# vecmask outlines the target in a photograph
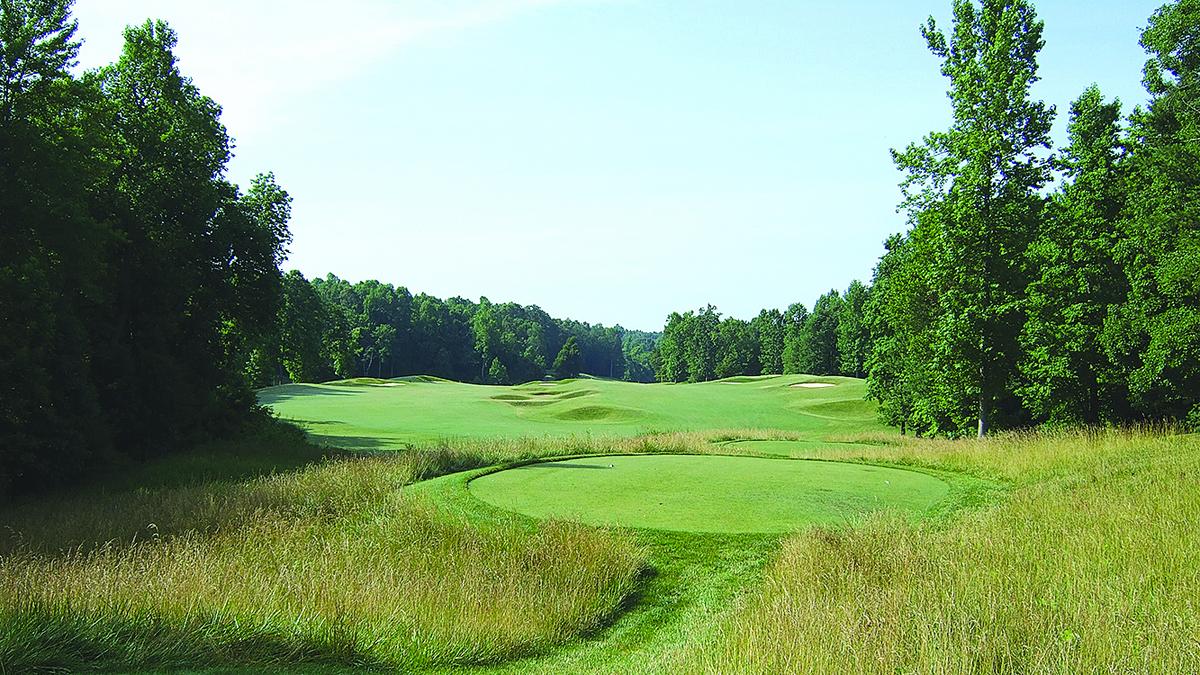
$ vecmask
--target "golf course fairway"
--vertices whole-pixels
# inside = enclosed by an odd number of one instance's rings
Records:
[[[592,456],[592,457],[530,464],[481,476],[467,484],[472,495],[494,506],[533,517],[569,520],[588,524],[692,532],[726,533],[781,532],[813,525],[844,523],[872,511],[889,510],[919,517],[948,495],[949,486],[938,478],[919,472],[865,464],[715,455]]]

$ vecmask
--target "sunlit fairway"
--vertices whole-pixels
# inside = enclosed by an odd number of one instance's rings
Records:
[[[429,378],[363,379],[324,384],[293,384],[262,390],[259,400],[282,417],[300,423],[317,442],[343,447],[374,449],[455,438],[499,438],[585,435],[628,436],[659,432],[729,429],[773,429],[817,440],[841,434],[883,430],[875,416],[873,404],[863,400],[865,382],[851,378],[797,376],[742,377],[697,384],[642,384],[596,379],[578,379],[555,382],[533,382],[511,387],[474,385]],[[791,386],[802,383],[824,383],[832,386],[813,388]]]
[[[565,519],[589,524],[697,532],[780,532],[818,524],[847,524],[870,512],[890,510],[914,516],[927,512],[950,492],[947,483],[935,477],[913,471],[851,463],[724,456],[657,455],[649,456],[605,456],[532,464],[481,476],[468,483],[471,494],[493,505],[539,518]]]

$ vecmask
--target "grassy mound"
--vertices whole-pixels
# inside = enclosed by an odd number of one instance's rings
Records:
[[[802,406],[802,411],[808,414],[825,416],[834,419],[848,421],[869,422],[873,420],[875,415],[875,404],[865,400],[836,400]]]
[[[580,421],[589,421],[619,419],[631,419],[637,417],[638,411],[599,405],[590,405],[566,410],[556,414],[556,418],[563,420]]]
[[[533,464],[486,475],[472,481],[468,487],[476,497],[495,506],[540,518],[564,519],[591,524],[697,532],[780,532],[817,524],[847,523],[866,513],[888,510],[915,516],[926,513],[949,494],[949,485],[936,477],[912,471],[870,465],[834,462],[793,461],[746,457],[682,455],[655,455],[647,456],[608,456]]]
[[[376,386],[389,384],[390,380],[371,377],[358,377],[354,378],[330,381],[323,384],[335,386]]]

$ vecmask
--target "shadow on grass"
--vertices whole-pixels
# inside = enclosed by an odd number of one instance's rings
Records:
[[[214,610],[211,616],[165,617],[148,610],[136,610],[129,615],[118,617],[111,613],[99,614],[30,601],[0,611],[0,672],[99,670],[121,671],[140,670],[159,672],[164,670],[228,668],[269,670],[305,666],[383,670],[395,670],[412,664],[388,663],[363,650],[354,631],[331,625],[316,635],[284,625],[238,621],[236,617],[224,617]]]
[[[364,451],[400,450],[408,448],[407,444],[397,441],[370,437],[344,436],[328,434],[319,434],[309,432],[308,437],[309,441],[317,445],[333,450]]]
[[[303,384],[289,384],[263,389],[258,392],[257,397],[260,404],[267,406],[292,399],[309,396],[353,396],[354,392],[344,391],[334,386]]]

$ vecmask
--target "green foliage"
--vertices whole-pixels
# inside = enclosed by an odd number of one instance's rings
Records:
[[[554,372],[561,378],[568,378],[578,375],[582,366],[582,354],[574,336],[570,336],[559,352],[554,361],[553,368]]]
[[[751,322],[751,330],[758,339],[759,360],[761,367],[760,373],[764,375],[784,373],[785,324],[784,317],[780,310],[770,309],[763,309]]]
[[[175,34],[161,21],[128,28],[118,62],[77,78],[69,72],[77,50],[69,1],[13,1],[0,2],[0,136],[0,208],[6,224],[0,231],[0,379],[8,389],[0,398],[0,493],[14,480],[26,488],[67,478],[125,455],[144,457],[239,428],[250,420],[254,404],[250,378],[269,372],[281,283],[278,266],[288,239],[289,196],[268,175],[257,178],[245,194],[224,179],[231,146],[216,103],[201,94],[175,64]]]
[[[988,0],[978,7],[972,0],[954,0],[954,29],[947,37],[931,18],[921,30],[931,52],[942,60],[942,74],[948,78],[953,121],[948,130],[929,134],[922,142],[893,153],[897,166],[905,172],[903,206],[921,235],[912,237],[939,303],[928,333],[940,372],[939,395],[920,401],[935,417],[945,420],[953,433],[965,431],[965,419],[975,416],[979,435],[985,434],[995,409],[1008,414],[1013,407],[1009,386],[1015,378],[1019,347],[1017,339],[1023,320],[1021,301],[1027,284],[1023,256],[1036,231],[1043,204],[1038,191],[1049,179],[1049,163],[1038,153],[1048,149],[1053,109],[1031,99],[1030,89],[1038,80],[1037,54],[1042,49],[1042,26],[1028,0]],[[1010,424],[1017,420],[1010,415],[1001,421]]]
[[[1098,89],[1092,86],[1072,105],[1070,113],[1070,143],[1063,151],[1061,161],[1066,182],[1047,207],[1039,234],[1027,252],[1029,267],[1033,272],[1025,303],[1027,317],[1021,336],[1022,358],[1020,366],[1023,377],[1017,391],[1033,416],[1054,423],[1097,423],[1127,417],[1123,375],[1110,363],[1099,340],[1110,307],[1123,301],[1128,287],[1124,273],[1112,255],[1118,239],[1113,224],[1119,218],[1125,203],[1125,183],[1120,146],[1120,102],[1106,103]]]
[[[862,378],[866,376],[866,362],[868,353],[870,336],[864,316],[866,303],[871,289],[856,279],[845,292],[837,319],[836,344],[839,362],[839,372],[844,375]]]
[[[728,316],[719,324],[716,335],[718,358],[715,370],[715,378],[725,378],[762,372],[759,363],[758,343],[749,323]]]
[[[936,300],[925,274],[925,267],[918,263],[916,245],[908,238],[894,234],[886,243],[886,252],[877,265],[870,295],[865,306],[865,322],[870,333],[871,348],[865,365],[868,373],[867,397],[878,402],[880,415],[886,423],[899,427],[903,435],[911,427],[917,432],[937,431],[937,422],[929,416],[927,401],[934,397],[929,387],[938,380],[929,370],[933,366],[929,340],[925,334],[929,329]]]
[[[841,361],[838,350],[839,320],[842,313],[842,298],[836,290],[831,290],[818,299],[806,321],[802,334],[808,342],[806,351],[809,361],[800,363],[801,372],[822,375],[839,374]]]
[[[810,339],[806,331],[809,321],[808,309],[801,303],[796,303],[788,307],[784,315],[784,348],[782,356],[784,374],[798,374],[807,372],[812,360]]]
[[[1148,110],[1136,112],[1132,119],[1128,201],[1119,229],[1121,239],[1114,251],[1125,272],[1130,290],[1126,302],[1109,316],[1102,339],[1108,356],[1126,372],[1132,403],[1141,414],[1157,418],[1185,419],[1200,401],[1200,280],[1200,178],[1194,168],[1200,164],[1200,21],[1200,1],[1180,0],[1155,12],[1140,40],[1150,56],[1145,68],[1145,84],[1152,98]]]
[[[639,331],[625,331],[623,337],[623,360],[625,367],[623,380],[637,382],[655,382],[655,369],[656,347],[658,339],[656,335]]]
[[[683,351],[686,362],[689,382],[700,382],[715,379],[718,354],[718,334],[720,315],[711,304],[689,316],[688,320],[684,325],[684,336]]]
[[[323,354],[326,320],[324,308],[318,295],[309,282],[298,271],[292,270],[283,277],[283,300],[279,315],[281,361],[289,379],[294,382],[313,381],[322,376]]]
[[[493,358],[488,371],[488,382],[494,384],[505,384],[510,381],[507,367],[497,358]]]
[[[1123,135],[1119,102],[1106,102],[1097,87],[1090,88],[1070,107],[1070,143],[1052,165],[1061,170],[1061,187],[1048,199],[1039,194],[1051,163],[1041,157],[1052,111],[1029,99],[1042,27],[1026,2],[994,0],[977,9],[973,2],[955,2],[955,30],[949,40],[930,22],[923,32],[951,82],[955,125],[896,155],[897,164],[909,173],[903,184],[912,230],[889,242],[865,308],[872,342],[868,390],[888,422],[921,433],[963,434],[974,416],[981,434],[994,410],[1001,425],[1125,423],[1144,419],[1193,420],[1200,416],[1200,183],[1195,169],[1200,163],[1200,2],[1183,0],[1164,6],[1152,16],[1141,40],[1150,57],[1144,70],[1150,108],[1134,112]]]
[[[466,381],[487,382],[492,361],[498,358],[508,371],[507,382],[542,378],[552,370],[555,357],[572,338],[580,355],[574,371],[619,379],[627,376],[626,329],[553,318],[536,306],[524,306],[513,303],[495,304],[485,297],[477,304],[461,298],[440,299],[426,294],[411,295],[407,289],[371,280],[353,284],[332,275],[311,282],[321,303],[324,322],[303,324],[324,346],[321,362],[305,381],[351,376],[390,377],[423,374]],[[644,354],[628,376],[647,379],[648,355]],[[632,331],[645,350],[653,350],[655,335]]]
[[[685,352],[687,342],[690,338],[690,333],[686,328],[694,317],[694,313],[679,314],[673,312],[668,318],[662,334],[656,353],[656,362],[655,367],[657,380],[661,382],[683,382],[689,380],[689,372]]]

